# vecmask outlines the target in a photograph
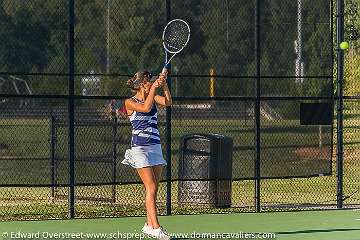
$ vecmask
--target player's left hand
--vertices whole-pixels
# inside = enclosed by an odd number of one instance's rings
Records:
[[[161,87],[162,86],[165,84],[166,84],[166,74],[162,73],[159,75],[158,81]]]

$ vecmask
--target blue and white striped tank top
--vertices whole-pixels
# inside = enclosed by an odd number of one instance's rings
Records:
[[[160,137],[157,125],[157,109],[154,103],[151,110],[151,111],[147,113],[139,112],[134,111],[130,117],[130,121],[132,126],[132,137],[131,146],[148,146],[153,145],[160,144]],[[144,102],[132,96],[132,99],[139,103],[144,103]]]

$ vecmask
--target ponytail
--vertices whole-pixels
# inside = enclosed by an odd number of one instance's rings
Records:
[[[139,71],[131,78],[127,80],[127,83],[126,83],[129,88],[134,91],[138,91],[139,90],[141,85],[145,82],[150,81],[151,77],[151,73],[149,71],[145,71],[145,70],[143,71]]]

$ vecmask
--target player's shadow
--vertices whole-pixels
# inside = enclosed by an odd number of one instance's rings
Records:
[[[298,234],[309,233],[318,233],[335,232],[339,232],[356,231],[360,231],[360,228],[347,228],[345,229],[314,229],[304,230],[292,231],[278,232],[275,234],[282,235]]]

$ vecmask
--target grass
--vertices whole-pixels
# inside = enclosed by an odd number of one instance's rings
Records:
[[[7,145],[8,149],[0,151],[2,162],[1,174],[6,177],[1,180],[5,184],[28,183],[42,184],[41,183],[51,184],[52,171],[50,158],[51,154],[50,133],[49,121],[43,120],[29,120],[19,119],[3,125],[6,133],[0,137],[0,142]],[[320,159],[316,161],[303,159],[296,154],[296,150],[308,147],[318,147],[319,135],[317,127],[300,127],[297,121],[288,120],[279,122],[262,122],[262,176],[272,177],[277,176],[298,176],[324,173],[328,173],[330,168],[330,162]],[[252,126],[248,122],[236,120],[209,120],[205,121],[189,121],[180,123],[176,120],[172,124],[172,161],[175,175],[179,159],[179,146],[181,137],[185,134],[194,133],[220,133],[232,138],[234,142],[233,160],[234,178],[253,178],[254,159],[255,155],[254,148],[254,140],[255,134]],[[112,127],[108,126],[76,127],[76,137],[75,150],[77,159],[76,166],[77,183],[83,183],[112,182]],[[67,132],[65,127],[58,127],[56,133],[56,139],[55,152],[58,176],[58,183],[66,183],[68,170],[67,161]],[[122,157],[128,143],[117,144],[118,158]],[[330,129],[324,128],[323,140],[325,146],[330,144],[329,134]],[[120,174],[119,181],[135,181],[134,176],[127,178]],[[18,157],[35,158],[19,161],[11,160]],[[116,171],[120,173],[124,171],[123,166],[119,163]],[[124,135],[125,129],[119,127],[120,135]],[[327,160],[330,156],[331,148],[327,149]],[[99,157],[105,160],[99,162]],[[311,171],[315,167],[317,172]],[[186,127],[181,125],[186,123]],[[166,135],[162,131],[162,136]]]
[[[261,131],[262,171],[262,176],[271,177],[278,176],[298,176],[311,175],[313,167],[317,164],[317,174],[329,172],[330,166],[329,162],[322,160],[317,161],[313,159],[310,161],[305,161],[296,154],[296,150],[306,148],[315,147],[319,146],[319,127],[306,127],[300,126],[299,121],[289,120],[275,122],[263,121]],[[254,174],[254,162],[255,155],[254,148],[255,132],[250,122],[225,120],[221,121],[215,120],[208,120],[188,123],[184,122],[182,127],[177,120],[173,123],[172,136],[172,157],[176,162],[179,157],[179,148],[181,136],[185,134],[198,133],[219,133],[232,138],[234,142],[233,160],[234,178],[251,178]],[[322,137],[325,145],[329,146],[331,143],[329,127],[324,127]],[[329,159],[332,150],[328,147],[327,158]],[[301,169],[298,167],[301,163]]]

